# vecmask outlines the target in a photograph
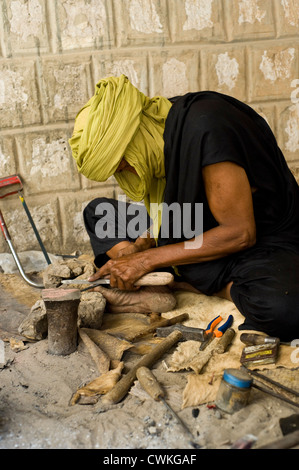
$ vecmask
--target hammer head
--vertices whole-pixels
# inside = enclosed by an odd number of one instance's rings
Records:
[[[178,341],[186,341],[191,340],[198,341],[202,342],[206,340],[205,330],[200,328],[188,327],[180,324],[176,324],[166,327],[159,327],[156,329],[156,333],[158,337],[166,337],[171,333],[176,330],[179,330],[182,334],[182,338]]]

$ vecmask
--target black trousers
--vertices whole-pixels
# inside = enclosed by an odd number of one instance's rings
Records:
[[[244,323],[240,326],[240,330],[248,329],[262,331],[272,336],[278,337],[283,341],[291,341],[299,338],[299,255],[298,248],[281,248],[257,243],[253,248],[214,261],[178,266],[179,276],[176,276],[176,281],[188,282],[206,295],[212,295],[218,292],[232,280],[231,296],[236,306],[245,318]],[[89,235],[95,258],[95,264],[99,267],[109,260],[106,252],[121,241],[133,241],[137,238],[135,230],[127,230],[136,215],[126,213],[127,203],[104,198],[98,198],[89,203],[84,212],[84,220],[86,229]],[[145,210],[142,220],[142,232],[145,227],[149,227],[151,222]],[[101,209],[109,204],[115,209],[108,215]],[[101,224],[101,232],[99,238],[99,225],[102,221],[105,217],[106,231],[106,237]],[[109,231],[109,227],[114,229]]]

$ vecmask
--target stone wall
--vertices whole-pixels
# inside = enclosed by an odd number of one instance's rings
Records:
[[[266,118],[274,132],[292,170],[299,175],[299,0],[2,0],[0,8],[0,177],[18,173],[23,180],[25,198],[48,251],[52,253],[69,253],[76,249],[91,250],[83,227],[82,210],[89,201],[98,195],[117,196],[118,190],[113,178],[102,184],[92,182],[79,175],[72,159],[68,142],[72,132],[75,115],[92,94],[97,81],[109,75],[126,74],[137,87],[150,96],[157,94],[171,96],[187,92],[208,89],[229,94],[248,103]],[[17,195],[0,201],[2,211],[18,251],[39,249]],[[0,240],[0,252],[9,251],[2,236]]]

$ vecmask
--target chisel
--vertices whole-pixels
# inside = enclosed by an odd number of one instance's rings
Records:
[[[174,277],[171,273],[165,272],[153,272],[143,276],[135,282],[135,286],[157,286],[168,285],[173,281]],[[83,285],[85,284],[89,286],[82,290],[90,289],[100,285],[110,285],[110,278],[102,278],[95,281],[91,281],[80,279],[71,279],[61,280],[62,284],[69,285],[74,284],[79,285]]]
[[[191,432],[185,424],[177,414],[170,406],[166,401],[164,397],[165,395],[163,390],[158,381],[152,372],[146,367],[143,366],[137,369],[136,375],[143,389],[156,401],[161,401],[168,410],[170,411],[177,421],[183,428],[188,435],[192,440],[191,445],[196,448],[201,447],[193,441],[194,438]]]

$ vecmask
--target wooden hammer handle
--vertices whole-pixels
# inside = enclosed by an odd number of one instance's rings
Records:
[[[124,376],[120,380],[114,387],[111,391],[106,394],[102,399],[102,403],[109,404],[118,403],[127,393],[134,382],[136,378],[136,373],[139,368],[143,366],[150,367],[156,362],[175,344],[179,341],[183,334],[179,331],[174,331],[166,338],[162,342],[155,346],[151,352],[146,355]]]
[[[186,312],[175,317],[168,319],[165,318],[149,326],[145,327],[140,331],[139,332],[128,335],[125,336],[125,339],[132,342],[138,339],[151,333],[155,332],[158,327],[163,327],[176,324],[176,323],[180,323],[189,319],[189,316]]]

